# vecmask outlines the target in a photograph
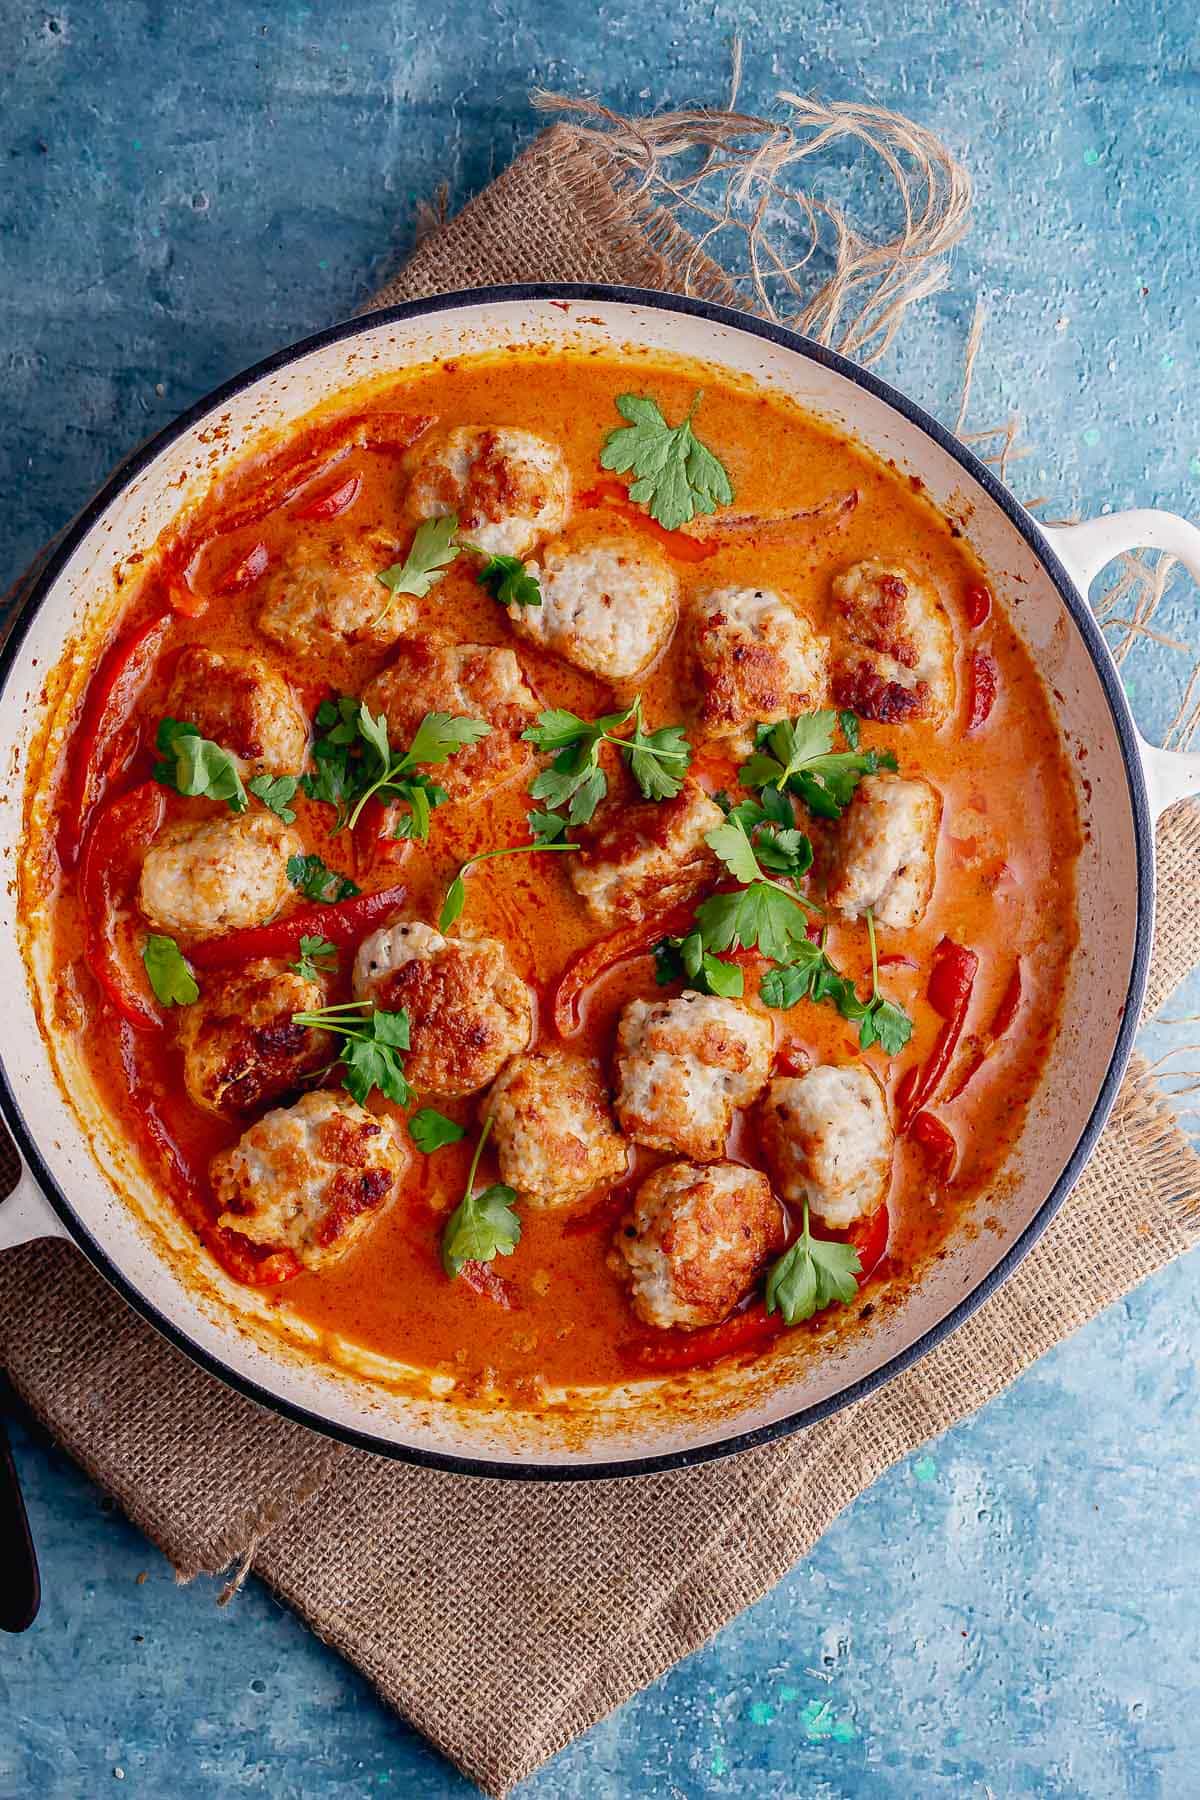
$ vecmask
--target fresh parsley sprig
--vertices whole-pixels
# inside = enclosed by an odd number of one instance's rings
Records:
[[[760,985],[760,997],[766,1006],[776,1009],[789,1009],[804,999],[833,1005],[842,1017],[858,1026],[860,1048],[867,1050],[877,1043],[889,1058],[900,1053],[911,1037],[913,1023],[899,1006],[884,997],[879,986],[875,921],[869,908],[866,915],[871,952],[872,990],[868,1000],[860,999],[854,981],[840,972],[826,954],[823,935],[819,943],[808,942],[800,947],[787,965],[766,972]]]
[[[424,840],[428,837],[432,810],[446,801],[449,795],[423,772],[425,767],[438,765],[490,733],[493,728],[483,720],[442,713],[426,713],[406,751],[395,751],[390,744],[385,715],[374,716],[360,699],[346,695],[322,702],[316,714],[317,735],[312,749],[316,773],[300,778],[308,798],[334,806],[337,815],[331,836],[355,824],[369,798],[404,801],[408,809],[395,829],[395,837]]]
[[[408,1121],[409,1134],[417,1148],[424,1154],[428,1155],[443,1147],[460,1141],[466,1134],[466,1128],[435,1109],[426,1107],[412,1114]]]
[[[287,861],[286,872],[289,882],[311,901],[327,904],[335,904],[359,894],[360,888],[350,878],[331,868],[315,853],[293,855]]]
[[[680,980],[695,991],[730,998],[740,998],[744,991],[744,973],[740,965],[722,960],[705,948],[702,931],[698,928],[683,937],[663,937],[653,947],[656,982],[662,987]]]
[[[399,1106],[407,1106],[415,1096],[406,1078],[400,1053],[409,1048],[409,1021],[405,1009],[392,1012],[376,1008],[371,1001],[361,1000],[292,1014],[294,1024],[319,1029],[344,1040],[337,1061],[343,1065],[343,1085],[358,1103],[364,1105],[374,1087]]]
[[[824,710],[758,728],[755,751],[739,771],[739,778],[745,787],[789,791],[799,796],[815,816],[832,820],[840,818],[861,778],[882,768],[894,770],[898,767],[892,752],[859,748],[859,721],[853,713]],[[840,723],[848,750],[834,751],[834,733]]]
[[[191,969],[174,939],[166,935],[150,934],[145,941],[142,952],[143,963],[155,997],[163,1006],[187,1005],[196,1001],[199,995],[199,988]]]
[[[449,886],[438,918],[438,929],[443,932],[449,929],[462,914],[465,904],[466,890],[464,877],[471,868],[479,863],[497,858],[546,852],[577,852],[582,846],[562,841],[536,841],[528,844],[499,848],[477,853],[462,864]]]
[[[290,803],[294,798],[300,786],[299,778],[291,775],[275,776],[263,774],[253,778],[248,784],[249,792],[259,799],[286,824],[291,825],[295,820],[296,814]]]
[[[315,981],[323,974],[336,972],[338,964],[338,949],[332,942],[320,934],[302,934],[299,941],[299,958],[288,966],[304,979]]]
[[[698,390],[682,423],[671,428],[653,398],[629,393],[618,396],[615,405],[628,424],[611,431],[600,454],[600,464],[607,470],[636,476],[629,489],[630,499],[646,505],[652,518],[671,531],[689,522],[697,513],[710,514],[733,500],[733,489],[723,464],[695,437],[692,422],[703,396]]]
[[[160,759],[153,766],[153,779],[184,796],[224,800],[235,814],[245,812],[249,803],[238,761],[230,752],[211,740],[204,738],[194,724],[165,717],[159,723],[156,735],[156,746]]]
[[[738,892],[714,895],[697,907],[696,919],[705,949],[715,952],[737,947],[759,948],[764,956],[777,963],[789,963],[808,940],[808,914],[820,912],[818,907],[793,888],[786,887],[765,873],[743,819],[734,809],[723,824],[705,834],[706,841],[741,885]],[[793,855],[797,870],[802,873],[811,864],[811,845],[806,860],[798,849]]]
[[[645,731],[640,694],[625,710],[588,721],[565,709],[553,709],[540,713],[537,723],[522,734],[525,739],[554,757],[549,767],[540,772],[530,787],[531,798],[545,802],[547,809],[567,808],[567,823],[572,826],[589,821],[607,792],[607,777],[599,761],[601,747],[608,742],[628,757],[632,775],[645,798],[653,800],[671,799],[679,792],[691,760],[691,747],[682,727],[674,724],[649,732]],[[635,729],[628,737],[615,735],[632,721]]]
[[[377,578],[389,592],[389,599],[372,623],[372,628],[378,627],[388,615],[398,594],[425,597],[461,553],[461,547],[454,542],[458,524],[457,516],[451,513],[424,520],[417,528],[406,557],[379,573]]]
[[[802,1234],[773,1265],[769,1272],[766,1287],[766,1308],[768,1313],[779,1311],[788,1325],[804,1321],[832,1304],[850,1304],[859,1291],[855,1278],[862,1266],[857,1250],[853,1246],[836,1241],[813,1238],[810,1232],[808,1201],[804,1202]]]
[[[476,583],[486,589],[502,607],[538,607],[542,606],[542,591],[536,576],[527,570],[523,561],[518,557],[489,552],[477,545],[466,540],[460,540],[462,548],[483,561],[475,576]]]
[[[511,1256],[522,1235],[520,1221],[512,1208],[517,1198],[516,1190],[504,1184],[494,1184],[475,1194],[474,1184],[480,1158],[492,1126],[490,1113],[483,1125],[472,1159],[463,1197],[447,1221],[442,1238],[442,1262],[447,1275],[454,1280],[468,1261],[489,1263],[498,1255]]]

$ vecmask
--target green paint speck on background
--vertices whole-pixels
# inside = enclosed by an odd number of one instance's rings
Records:
[[[752,1722],[757,1725],[770,1725],[774,1718],[774,1710],[767,1702],[757,1701],[752,1703],[749,1709],[749,1715]]]
[[[1095,427],[1088,427],[1082,434],[1082,440],[1088,447],[1093,447],[1099,443],[1101,438],[1101,433],[1099,429]]]
[[[727,1764],[722,1750],[718,1749],[713,1752],[710,1764],[710,1772],[715,1776],[723,1776],[727,1771]]]
[[[918,1482],[925,1483],[931,1482],[936,1478],[938,1466],[935,1460],[929,1455],[923,1455],[917,1459],[913,1465],[913,1475]]]
[[[1160,360],[1161,366],[1164,370],[1170,369],[1173,365],[1175,360],[1173,354],[1169,351],[1164,351],[1161,356]]]
[[[1200,454],[1192,456],[1188,465],[1189,471],[1192,475],[1200,477]]]
[[[1094,166],[1100,161],[1100,152],[1094,148],[1087,148],[1083,154],[1083,160],[1086,166]]]
[[[788,1703],[794,1701],[798,1696],[798,1690],[793,1687],[787,1686],[780,1688],[778,1698],[781,1703]]]

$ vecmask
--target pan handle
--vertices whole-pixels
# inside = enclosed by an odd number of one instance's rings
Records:
[[[1146,547],[1162,550],[1178,558],[1200,585],[1200,528],[1181,517],[1162,510],[1134,509],[1071,525],[1041,528],[1047,541],[1085,597],[1095,576],[1115,557],[1132,549]],[[1200,795],[1200,752],[1170,752],[1147,743],[1139,734],[1139,746],[1152,814],[1156,817],[1180,800]]]
[[[48,1237],[69,1237],[65,1228],[22,1161],[18,1182],[5,1198],[0,1201],[0,1252],[17,1245]]]

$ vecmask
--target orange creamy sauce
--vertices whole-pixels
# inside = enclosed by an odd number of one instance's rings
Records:
[[[938,734],[922,723],[863,726],[863,744],[893,748],[902,773],[929,776],[945,799],[934,900],[913,932],[879,932],[881,957],[902,953],[917,966],[885,965],[881,985],[915,1020],[912,1041],[896,1060],[866,1053],[890,1093],[911,1064],[926,1059],[941,1022],[925,998],[933,948],[944,935],[978,952],[981,965],[956,1066],[994,1014],[1020,957],[1023,1000],[1015,1023],[959,1100],[936,1107],[960,1145],[955,1179],[937,1186],[926,1150],[898,1138],[884,1274],[910,1272],[935,1253],[994,1174],[1019,1131],[1058,1021],[1075,930],[1074,876],[1079,834],[1073,792],[1041,679],[999,605],[977,630],[968,624],[963,595],[982,574],[948,524],[906,479],[784,401],[707,372],[698,432],[728,468],[738,514],[818,507],[857,490],[858,504],[784,536],[749,533],[702,562],[676,562],[683,593],[733,584],[773,587],[793,596],[820,631],[829,627],[831,576],[862,557],[903,564],[942,597],[958,640],[957,718]],[[276,1302],[318,1329],[390,1357],[458,1377],[462,1393],[490,1384],[529,1396],[539,1385],[610,1383],[630,1374],[632,1352],[656,1335],[637,1323],[606,1260],[620,1204],[600,1195],[564,1211],[521,1206],[522,1239],[514,1255],[494,1265],[514,1291],[511,1311],[441,1272],[439,1226],[463,1193],[472,1139],[425,1159],[414,1151],[401,1195],[339,1264],[280,1286]],[[578,497],[603,479],[597,452],[616,423],[613,396],[629,388],[652,392],[670,420],[684,415],[695,387],[694,371],[663,363],[635,366],[610,355],[564,357],[527,352],[421,370],[365,404],[456,423],[521,425],[562,445]],[[468,875],[466,922],[502,939],[539,1000],[539,1041],[552,1041],[551,998],[566,963],[598,936],[555,855],[492,860]],[[297,826],[308,847],[370,888],[406,882],[405,915],[434,921],[456,865],[479,849],[526,841],[527,788],[520,782],[483,799],[437,809],[429,844],[408,847],[398,867],[356,872],[349,834],[329,840],[330,810],[297,797]],[[142,745],[122,784],[144,779],[175,656],[185,643],[252,651],[285,670],[309,714],[330,687],[357,693],[389,658],[375,651],[348,652],[324,669],[289,668],[286,654],[255,631],[253,585],[174,623],[138,711]],[[355,449],[336,469],[363,478],[354,507],[330,525],[294,521],[298,497],[263,519],[215,537],[191,570],[195,588],[205,594],[261,540],[275,559],[286,542],[383,529],[408,544],[402,468],[393,452]],[[512,644],[539,699],[593,717],[629,696],[518,639],[464,557],[419,605],[420,626],[464,640]],[[63,1000],[55,1028],[80,1031],[98,1087],[155,1174],[163,1166],[131,1096],[113,1022],[84,963],[78,896],[68,879],[54,907]],[[130,1035],[139,1078],[195,1171],[243,1130],[190,1106],[170,1031]],[[617,967],[585,996],[581,1028],[569,1046],[610,1061],[618,1010],[632,994],[658,994],[648,955]],[[816,1062],[858,1057],[857,1032],[830,1008],[807,1003],[775,1015],[777,1045],[802,1049]],[[683,718],[686,688],[679,637],[641,687],[650,728]],[[965,734],[971,652],[986,648],[998,667],[998,698],[985,726]],[[828,951],[847,974],[870,970],[866,926],[833,916]],[[171,568],[169,546],[135,601],[132,619],[162,610]],[[736,765],[701,746],[693,768],[708,788],[734,785]],[[218,804],[167,795],[167,818],[215,816]],[[753,1131],[738,1120],[728,1154],[756,1163]],[[481,1096],[438,1104],[474,1131]],[[630,1171],[640,1177],[666,1158],[637,1149]],[[346,997],[351,956],[344,952],[332,1000]],[[820,850],[822,829],[799,810],[801,823]],[[761,965],[749,964],[746,992],[752,998]],[[290,459],[305,443],[298,432],[282,451]],[[479,1183],[498,1179],[485,1153]],[[331,484],[329,471],[312,479],[309,494]],[[609,763],[611,792],[628,778]]]

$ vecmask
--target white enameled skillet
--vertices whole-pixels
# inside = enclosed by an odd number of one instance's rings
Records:
[[[1010,1273],[1069,1192],[1102,1128],[1127,1063],[1142,1001],[1154,919],[1153,820],[1167,805],[1200,791],[1200,757],[1164,753],[1142,742],[1087,599],[1092,577],[1123,549],[1147,545],[1174,552],[1200,580],[1200,530],[1167,513],[1137,510],[1051,531],[1037,523],[974,456],[916,406],[869,373],[786,330],[713,305],[642,290],[525,286],[459,293],[370,315],[315,336],[249,370],[187,413],[131,458],[75,523],[40,577],[2,652],[0,747],[12,787],[0,817],[0,991],[6,996],[0,1047],[0,1109],[23,1157],[20,1187],[0,1209],[0,1249],[47,1234],[70,1238],[132,1306],[206,1368],[272,1408],[375,1451],[469,1473],[546,1479],[633,1473],[692,1462],[772,1439],[871,1391],[940,1341]],[[114,601],[114,568],[153,542],[190,493],[267,430],[286,426],[350,385],[442,357],[529,343],[673,353],[737,371],[786,394],[922,481],[934,503],[960,521],[1043,672],[1067,748],[1087,750],[1078,796],[1086,831],[1079,878],[1081,929],[1063,1028],[1004,1178],[1002,1199],[984,1195],[978,1223],[904,1300],[834,1341],[820,1356],[784,1350],[750,1370],[697,1372],[678,1406],[641,1387],[589,1394],[582,1409],[550,1416],[458,1404],[452,1393],[421,1391],[335,1342],[321,1349],[264,1332],[246,1293],[197,1260],[182,1232],[84,1097],[68,1104],[38,1024],[35,991],[47,975],[38,932],[22,938],[14,877],[22,846],[20,775],[49,729],[43,683],[68,641]]]

